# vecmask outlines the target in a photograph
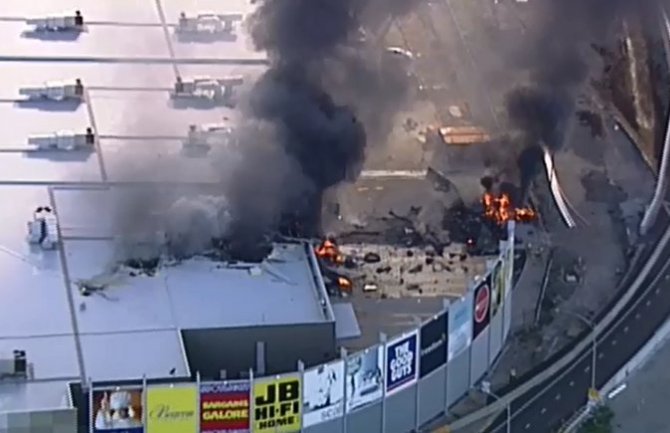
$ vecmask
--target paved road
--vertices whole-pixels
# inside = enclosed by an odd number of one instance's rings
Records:
[[[597,387],[601,387],[645,344],[655,331],[670,316],[670,259],[670,245],[664,248],[661,257],[653,267],[641,287],[639,295],[633,298],[626,309],[598,339]],[[586,403],[587,393],[591,378],[591,350],[586,350],[577,358],[575,362],[538,387],[534,388],[512,403],[512,433],[539,433],[552,431],[577,410]],[[505,418],[504,414],[497,418],[487,431],[493,433],[505,433]],[[663,229],[657,228],[652,239],[660,239]]]

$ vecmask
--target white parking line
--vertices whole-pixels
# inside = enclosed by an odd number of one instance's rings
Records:
[[[616,340],[612,340],[612,346],[615,346],[617,342]]]
[[[546,408],[542,408],[541,410],[541,414],[547,413],[545,412],[547,411]]]
[[[574,387],[575,383],[574,381],[570,381],[569,385],[570,387]]]
[[[655,293],[657,296],[660,292],[660,288],[656,288]]]
[[[625,326],[623,330],[624,333],[627,333],[629,331],[629,327],[627,326]]]
[[[590,365],[588,366],[584,369],[584,373],[589,373],[590,371]]]
[[[530,422],[529,424],[528,422],[525,426],[525,428],[526,430],[530,428],[531,426]]]
[[[602,359],[604,356],[604,355],[601,351],[598,355],[598,359]]]
[[[555,400],[559,400],[561,399],[561,395],[559,394],[558,393],[555,397]]]
[[[649,300],[646,301],[646,305],[648,308],[651,304],[651,301]]]
[[[640,316],[640,314],[638,313],[635,314],[635,319],[638,320],[639,320]]]

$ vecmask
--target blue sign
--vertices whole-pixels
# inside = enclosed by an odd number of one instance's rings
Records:
[[[386,346],[386,393],[395,392],[414,383],[417,379],[418,366],[417,345],[417,332],[403,336],[396,340],[388,343]]]

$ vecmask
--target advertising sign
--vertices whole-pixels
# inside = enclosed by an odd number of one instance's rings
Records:
[[[491,316],[495,316],[503,300],[504,289],[506,282],[505,278],[506,278],[504,266],[506,256],[506,252],[504,252],[501,259],[497,260],[491,272],[491,300],[490,304],[491,312]]]
[[[293,433],[301,430],[301,408],[302,404],[300,376],[296,375],[277,376],[273,379],[266,378],[260,379],[253,384],[253,411],[254,415],[253,428],[253,433]]]
[[[473,338],[476,339],[479,334],[488,326],[490,319],[490,301],[491,297],[490,282],[490,275],[479,283],[474,292],[473,319]]]
[[[382,398],[383,390],[384,364],[384,347],[380,345],[352,355],[346,361],[346,410],[348,412],[372,403]]]
[[[389,395],[399,391],[411,385],[416,382],[418,373],[418,358],[417,353],[418,333],[415,331],[409,334],[406,334],[386,344],[386,391]]]
[[[344,410],[345,374],[345,366],[344,361],[337,361],[332,363],[322,365],[314,369],[306,371],[303,376],[303,425],[306,427],[343,416]]]
[[[249,409],[250,405],[250,381],[225,381],[223,382],[205,382],[200,385],[200,433],[249,433],[250,429]]]
[[[448,362],[463,352],[472,343],[472,313],[473,311],[472,292],[468,292],[463,298],[454,302],[450,305],[448,317]]]
[[[420,377],[422,378],[433,371],[446,363],[447,355],[447,312],[436,316],[421,327],[420,334]]]
[[[91,414],[93,418],[93,432],[118,433],[140,433],[144,432],[144,427],[142,422],[143,410],[143,393],[141,387],[130,387],[126,388],[120,388],[92,390],[92,401]]]
[[[195,384],[183,384],[185,385],[164,386],[151,386],[147,389],[146,408],[146,433],[196,433],[198,428],[197,402],[198,396],[198,391]]]

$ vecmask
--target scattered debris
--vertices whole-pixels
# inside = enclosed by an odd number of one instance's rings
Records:
[[[604,134],[604,126],[602,117],[598,114],[588,110],[581,110],[576,113],[580,124],[589,127],[591,131],[592,136],[596,138],[603,138]]]

